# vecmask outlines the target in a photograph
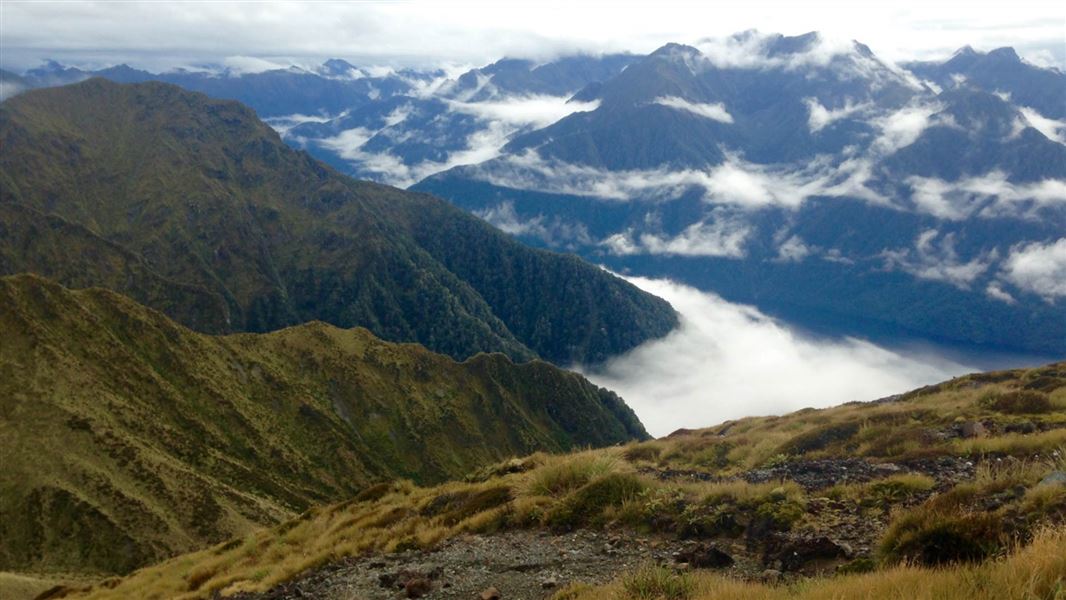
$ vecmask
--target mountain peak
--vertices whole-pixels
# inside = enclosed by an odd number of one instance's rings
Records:
[[[804,34],[796,36],[787,36],[779,35],[774,37],[767,47],[767,52],[769,56],[773,56],[783,54],[793,54],[806,52],[810,50],[822,40],[820,33],[816,31],[811,31]]]
[[[679,55],[689,57],[699,56],[702,53],[696,48],[688,45],[670,42],[664,45],[650,54],[651,58],[660,56],[669,57],[673,57]]]
[[[330,75],[347,75],[352,71],[357,69],[354,65],[342,59],[332,58],[322,63],[321,68],[322,73]]]
[[[1021,59],[1013,48],[1008,46],[995,49],[991,51],[987,55],[989,58],[993,58],[1007,62],[1020,62]]]

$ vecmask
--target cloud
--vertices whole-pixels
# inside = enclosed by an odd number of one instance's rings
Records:
[[[871,102],[854,104],[850,99],[846,101],[844,106],[834,109],[829,109],[823,106],[814,98],[806,98],[805,101],[809,110],[808,126],[811,133],[815,133],[834,122],[860,112],[867,110],[873,106]]]
[[[612,253],[618,255],[648,254],[659,255],[720,257],[740,258],[745,255],[744,244],[752,232],[751,228],[738,219],[713,215],[687,227],[678,235],[670,237],[659,234],[647,233],[637,235],[631,230],[610,236],[600,243]]]
[[[828,157],[820,157],[803,167],[761,165],[748,162],[735,155],[727,154],[725,162],[705,170],[691,169],[673,170],[659,169],[610,171],[588,166],[544,159],[533,149],[519,155],[509,155],[485,165],[480,165],[470,173],[472,177],[498,186],[619,201],[669,201],[693,189],[701,191],[705,202],[714,205],[729,205],[752,209],[771,206],[798,207],[808,198],[814,196],[850,196],[877,203],[888,201],[865,186],[873,166],[867,161],[851,158],[834,165]]]
[[[25,86],[12,81],[0,81],[0,102],[14,96],[24,91]]]
[[[975,215],[985,217],[1013,216],[1018,217],[1030,216],[1033,210],[1046,206],[1066,206],[1066,180],[1048,179],[1033,183],[1017,184],[1010,182],[1006,173],[999,171],[992,171],[983,175],[961,178],[955,181],[945,181],[940,179],[915,176],[908,177],[905,182],[912,190],[911,198],[917,210],[947,220],[962,220]]]
[[[542,214],[531,218],[524,218],[517,214],[513,202],[508,200],[495,206],[473,212],[474,214],[501,230],[511,235],[538,238],[553,247],[573,248],[579,245],[590,245],[594,243],[585,225],[580,223],[567,223],[558,218],[550,219]]]
[[[955,248],[954,233],[949,233],[941,236],[939,231],[932,229],[921,232],[916,240],[913,249],[887,250],[880,255],[885,261],[886,268],[901,270],[921,279],[946,282],[961,289],[969,289],[974,280],[986,272],[997,257],[996,251],[983,253],[969,261],[961,261]]]
[[[794,34],[819,29],[829,38],[861,40],[888,61],[946,57],[965,43],[984,49],[1014,44],[1021,55],[1034,62],[1066,65],[1061,28],[1066,12],[1058,3],[1035,0],[971,5],[963,12],[956,3],[934,3],[909,0],[894,3],[840,2],[833,0],[793,3],[770,0],[752,0],[723,11],[717,4],[667,0],[655,3],[620,3],[606,11],[601,3],[552,2],[481,2],[317,3],[311,11],[303,2],[287,1],[251,4],[240,2],[96,2],[90,3],[4,2],[4,65],[25,69],[47,58],[94,60],[104,66],[125,62],[144,68],[194,64],[226,55],[247,55],[314,64],[336,56],[356,63],[435,64],[442,60],[485,64],[504,56],[546,59],[570,52],[649,52],[668,42],[686,42],[706,36],[725,36],[751,27]]]
[[[586,102],[570,101],[568,97],[562,96],[534,95],[532,96],[509,97],[480,102],[471,102],[449,101],[450,106],[454,111],[470,114],[488,121],[498,121],[513,126],[517,129],[529,126],[543,128],[575,112],[585,112],[595,110],[599,105],[599,101]]]
[[[723,103],[699,103],[691,102],[682,98],[670,96],[656,98],[653,103],[688,112],[696,115],[702,117],[720,122],[729,124],[733,123],[733,118],[728,112]]]
[[[989,283],[986,289],[986,293],[989,297],[1010,305],[1016,304],[1016,299],[1011,294],[1004,290],[999,282],[995,281]]]
[[[292,128],[305,123],[325,123],[337,118],[345,116],[343,112],[341,115],[335,115],[331,116],[323,115],[316,115],[294,114],[275,117],[270,117],[262,119],[284,138]]]
[[[332,137],[311,141],[336,153],[343,159],[352,163],[364,175],[372,175],[383,182],[400,187],[407,187],[429,176],[458,166],[478,164],[497,157],[508,140],[519,131],[532,127],[542,127],[574,112],[595,109],[599,102],[569,102],[566,97],[543,96],[502,97],[491,101],[476,103],[445,100],[453,111],[477,117],[480,127],[466,136],[464,149],[452,152],[440,161],[427,160],[411,165],[389,152],[369,152],[363,148],[367,141],[378,135],[390,136],[394,141],[403,140],[412,133],[399,126],[417,109],[409,103],[400,106],[384,118],[381,126],[375,129],[359,127],[344,131]]]
[[[1019,288],[1039,295],[1049,302],[1061,297],[1066,297],[1066,237],[1046,244],[1034,243],[1022,244],[1012,247],[1008,256],[1001,268],[1000,276]]]
[[[818,34],[808,48],[789,53],[781,53],[771,56],[771,44],[776,40],[776,36],[761,33],[755,30],[748,30],[741,33],[723,37],[702,39],[695,44],[708,62],[717,68],[751,68],[792,70],[807,67],[826,67],[838,56],[849,56],[856,53],[855,43],[847,38]]]
[[[800,262],[814,253],[817,249],[807,245],[799,236],[792,235],[778,246],[778,253],[777,260],[781,262]]]
[[[1042,115],[1034,109],[1026,107],[1020,107],[1020,111],[1028,123],[1049,139],[1058,143],[1066,145],[1066,121],[1053,119]]]
[[[271,70],[283,70],[291,67],[293,65],[276,62],[253,56],[227,56],[222,61],[222,65],[227,68],[230,73],[234,75],[251,74],[259,73]]]
[[[880,129],[880,133],[871,146],[871,150],[877,155],[886,156],[914,143],[925,129],[937,123],[932,119],[933,115],[944,108],[938,104],[913,104],[888,114],[872,119],[871,124]]]
[[[646,343],[594,371],[584,373],[595,383],[620,393],[653,435],[661,436],[679,428],[707,427],[729,419],[755,415],[780,414],[806,407],[824,407],[857,400],[872,400],[946,379],[973,369],[924,352],[899,353],[861,340],[849,338],[829,340],[809,338],[751,307],[729,303],[717,296],[665,280],[629,278],[635,285],[670,302],[681,315],[681,327],[664,338]]]
[[[344,159],[352,161],[363,161],[367,155],[361,151],[362,146],[377,133],[361,126],[343,131],[335,136],[316,140],[318,144],[334,152]]]

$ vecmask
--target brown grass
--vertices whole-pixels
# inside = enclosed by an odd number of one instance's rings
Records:
[[[1066,527],[1042,529],[1031,544],[1003,558],[979,564],[942,569],[931,569],[905,565],[873,573],[812,580],[793,586],[771,586],[746,582],[710,572],[697,572],[687,577],[684,583],[675,583],[669,590],[683,590],[672,595],[643,596],[639,590],[652,589],[670,573],[641,571],[626,575],[606,586],[567,589],[555,596],[556,600],[634,600],[642,598],[678,598],[684,600],[1047,600],[1062,600],[1066,593]],[[643,582],[638,589],[633,584],[637,579]]]

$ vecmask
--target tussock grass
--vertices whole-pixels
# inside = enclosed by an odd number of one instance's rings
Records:
[[[1014,456],[1030,456],[1038,454],[1048,454],[1061,447],[1066,447],[1066,427],[1032,434],[1024,434],[1012,433],[994,437],[959,440],[955,440],[953,446],[954,454],[965,455],[983,455],[988,454]]]
[[[837,500],[850,500],[869,506],[886,507],[904,500],[915,495],[931,491],[936,485],[935,480],[929,476],[917,473],[904,473],[890,476],[884,479],[864,483],[850,484],[839,484],[825,490],[822,495]]]
[[[731,477],[747,470],[811,460],[863,457],[870,461],[903,464],[910,458],[957,456],[978,464],[972,481],[939,482],[918,473],[902,473],[860,484],[843,485],[811,493],[857,502],[865,510],[886,511],[892,523],[882,543],[880,571],[807,581],[787,588],[768,587],[702,573],[684,576],[687,600],[711,598],[1048,598],[1047,591],[1062,583],[1066,559],[1044,556],[1066,541],[1066,488],[1036,485],[1049,471],[1066,467],[1066,410],[1062,410],[1065,386],[1049,390],[1055,378],[1037,369],[989,379],[962,378],[891,401],[801,411],[792,415],[743,419],[708,430],[686,432],[652,442],[558,455],[541,454],[508,460],[481,470],[465,480],[424,489],[407,481],[371,487],[359,498],[341,504],[315,508],[284,525],[146,568],[121,581],[116,588],[95,587],[89,595],[98,598],[207,598],[216,592],[261,591],[317,566],[342,557],[429,547],[465,532],[492,532],[520,527],[621,528],[675,535],[745,540],[750,532],[801,530],[813,524],[808,495],[796,482],[747,483]],[[673,594],[674,574],[648,568],[622,579],[604,587],[569,586],[559,598],[629,598],[631,593]],[[1038,380],[1053,409],[1043,413],[996,412],[986,399],[989,391],[1002,394]],[[958,439],[957,425],[966,421],[1033,424],[1034,433],[994,433],[975,439]],[[931,557],[939,544],[954,562],[932,571],[920,565],[944,562]],[[654,470],[681,472],[685,479],[658,479]],[[688,479],[689,473],[710,475],[711,481]],[[1032,539],[1035,550],[1021,547]]]
[[[689,573],[678,573],[662,566],[647,564],[628,574],[623,577],[621,583],[625,598],[632,600],[690,600],[695,590],[695,580]]]
[[[685,577],[684,595],[675,597],[687,600],[864,600],[872,599],[901,600],[1060,600],[1066,597],[1066,534],[1066,527],[1040,529],[1031,544],[1003,557],[982,563],[935,569],[909,565],[901,565],[877,572],[811,580],[794,586],[772,586],[746,582],[710,572],[696,572]],[[567,589],[556,595],[553,600],[629,600],[642,597],[631,595],[632,581],[641,581],[641,590],[651,588],[670,574],[640,569],[604,586]],[[670,597],[661,594],[650,598]]]
[[[598,477],[615,472],[622,468],[618,460],[614,455],[594,452],[585,452],[578,454],[552,457],[542,468],[535,470],[526,489],[527,494],[545,496],[557,496],[581,487]]]

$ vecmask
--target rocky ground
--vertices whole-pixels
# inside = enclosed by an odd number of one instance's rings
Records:
[[[491,535],[459,537],[429,551],[411,551],[338,561],[262,594],[241,596],[242,600],[278,600],[292,598],[320,598],[340,600],[381,600],[418,597],[439,600],[491,598],[496,591],[503,600],[537,600],[550,597],[557,589],[575,581],[598,583],[608,581],[623,571],[647,562],[673,565],[676,569],[707,568],[726,570],[741,578],[763,581],[787,581],[857,563],[871,556],[876,540],[887,524],[888,514],[863,510],[852,502],[832,500],[812,493],[805,508],[810,519],[788,532],[766,532],[764,536],[685,541],[669,536],[644,536],[612,532],[580,531],[559,536],[543,530],[518,530]],[[920,472],[934,477],[938,482],[953,483],[973,477],[974,464],[950,457],[905,464],[872,464],[855,458],[799,462],[743,473],[741,477],[750,482],[793,480],[811,492],[844,482],[865,482],[903,472]],[[702,472],[665,470],[645,473],[661,479],[709,480]],[[912,498],[908,504],[920,502],[925,496]]]
[[[787,582],[840,570],[859,571],[870,568],[877,542],[888,525],[891,510],[917,505],[935,493],[975,477],[976,464],[962,457],[942,456],[886,462],[849,458],[797,460],[744,472],[727,479],[759,483],[792,480],[805,490],[804,518],[787,531],[748,528],[744,535],[694,539],[584,530],[556,535],[545,530],[515,530],[489,535],[467,535],[447,541],[435,549],[346,559],[317,569],[261,594],[241,594],[241,600],[277,600],[293,598],[317,598],[341,600],[390,600],[394,598],[536,600],[549,598],[559,589],[577,581],[592,584],[606,582],[642,563],[667,564],[678,570],[716,569],[744,579],[768,582]],[[862,500],[826,496],[823,491],[838,484],[870,482],[905,473],[928,475],[936,482],[935,487],[878,507]],[[640,473],[664,481],[724,481],[707,471],[645,466]],[[978,437],[1002,427],[994,422],[968,422],[928,432],[941,437]],[[1023,423],[1021,433],[1032,433]],[[1006,491],[999,495],[1025,492]]]
[[[606,582],[621,572],[644,562],[676,562],[684,551],[683,541],[585,531],[555,536],[544,531],[512,531],[489,536],[465,536],[451,540],[430,551],[409,551],[337,562],[312,572],[301,578],[278,586],[262,594],[241,596],[242,600],[277,600],[293,598],[316,598],[336,600],[390,600],[395,598],[460,599],[467,600],[493,596],[493,589],[503,600],[537,600],[549,597],[560,587],[576,581],[595,583]]]

